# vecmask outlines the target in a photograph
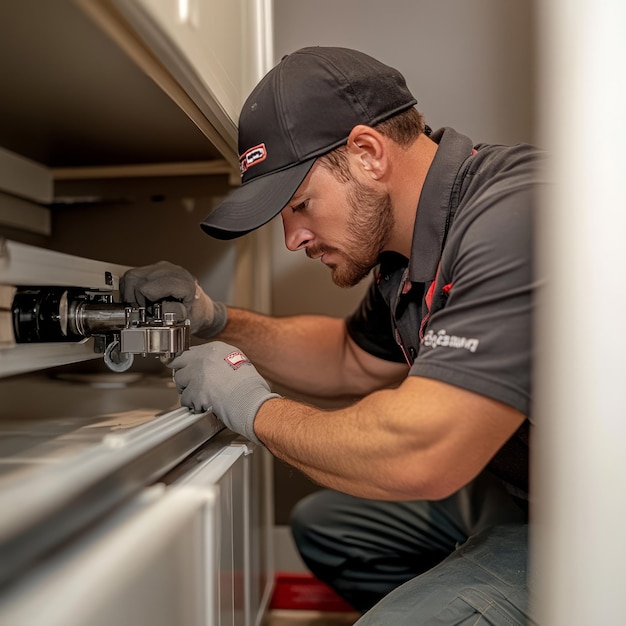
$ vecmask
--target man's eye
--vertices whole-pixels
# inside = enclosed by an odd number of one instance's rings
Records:
[[[295,212],[302,211],[306,209],[308,205],[308,200],[300,203],[296,205],[292,206],[292,210],[295,214]]]

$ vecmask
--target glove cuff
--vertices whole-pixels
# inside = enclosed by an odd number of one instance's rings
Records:
[[[220,334],[224,329],[228,321],[227,307],[224,303],[220,302],[214,302],[214,316],[212,326],[213,332],[213,336]]]
[[[214,301],[212,302],[213,308],[213,315],[211,323],[198,329],[194,334],[201,339],[210,339],[221,333],[224,329],[228,321],[227,306],[223,303]]]
[[[257,437],[253,426],[256,415],[262,405],[268,400],[274,398],[281,398],[280,394],[268,392],[265,388],[257,388],[249,392],[241,402],[235,402],[231,409],[231,413],[238,413],[246,418],[237,420],[243,425],[243,432],[241,434],[254,443],[261,446],[265,446]]]

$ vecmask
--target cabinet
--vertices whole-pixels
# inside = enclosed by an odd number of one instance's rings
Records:
[[[124,223],[111,223],[108,232],[91,232],[87,212],[104,209],[117,198],[114,191],[103,193],[98,184],[120,180],[147,181],[188,180],[200,196],[223,196],[227,184],[239,184],[236,129],[238,110],[251,87],[271,65],[272,0],[180,0],[176,2],[129,0],[22,0],[4,7],[0,30],[0,73],[3,77],[3,97],[0,101],[0,236],[69,252],[55,242],[55,215],[68,206],[84,208],[86,227],[81,227],[82,238],[103,240],[124,227]],[[231,244],[236,258],[233,273],[236,295],[231,304],[269,311],[269,233],[258,232]],[[20,177],[19,188],[6,173],[13,162],[21,163],[29,178]],[[86,182],[78,194],[62,186]],[[197,216],[194,230],[205,215]],[[134,244],[141,249],[140,238]]]
[[[233,439],[223,448],[219,437],[171,474],[173,482],[169,488],[190,490],[207,495],[205,547],[206,562],[212,563],[205,598],[207,612],[215,622],[208,623],[248,626],[260,623],[272,589],[273,579],[272,530],[273,518],[272,514],[271,457],[267,451],[241,439]],[[230,436],[225,434],[220,437],[227,440]]]
[[[164,378],[115,390],[81,387],[47,374],[48,368],[90,359],[96,354],[89,342],[0,348],[2,407],[0,422],[0,616],[0,625],[168,624],[252,626],[259,623],[271,586],[271,466],[264,450],[256,450],[227,432],[212,414],[197,416],[177,407],[178,395]],[[54,218],[66,200],[58,190],[67,181],[84,182],[88,191],[98,181],[192,179],[205,196],[236,182],[238,166],[236,135],[237,112],[250,87],[269,68],[271,0],[160,1],[124,0],[21,0],[4,8],[0,29],[0,73],[3,77],[3,97],[0,101],[0,237],[0,276],[4,285],[76,286],[113,292],[128,263],[81,252],[78,258],[65,248],[69,238],[81,237],[86,248],[113,250],[129,221],[130,208],[114,220],[105,200],[86,192],[83,215],[70,237],[54,237],[56,229],[68,221]],[[236,261],[216,268],[223,279],[235,284],[232,304],[267,309],[267,273],[256,255],[256,235],[233,245]],[[140,260],[153,224],[141,207],[126,238]],[[10,304],[2,303],[2,314],[11,313]],[[219,177],[220,186],[204,180]]]
[[[3,97],[0,103],[0,147],[59,171],[54,174],[67,176],[66,168],[72,168],[204,162],[213,162],[214,171],[238,170],[236,125],[240,107],[251,88],[272,64],[272,0],[67,0],[24,0],[4,7],[0,33],[0,73],[3,77]]]
[[[195,493],[182,491],[167,493],[159,487],[147,490],[123,509],[64,550],[33,575],[23,579],[0,598],[0,624],[18,626],[32,624],[55,626],[152,624],[157,625],[185,624],[192,626],[210,623],[203,620],[203,581],[205,569],[198,547],[202,543],[204,499]]]
[[[42,626],[103,626],[113,624],[119,626],[184,624],[188,626],[252,626],[260,624],[270,589],[271,565],[267,559],[270,528],[259,507],[266,483],[251,485],[263,462],[264,452],[244,443],[231,434],[222,433],[159,483],[145,489],[128,503],[77,538],[33,573],[24,577],[0,595],[0,625],[15,626],[35,624]]]
[[[184,89],[186,94],[227,140],[236,142],[236,124],[240,110],[247,95],[271,64],[271,3],[264,0],[166,0],[115,0],[114,6],[149,46],[158,59]],[[83,2],[87,9],[95,8],[94,2]],[[181,99],[180,104],[185,109],[185,102]]]

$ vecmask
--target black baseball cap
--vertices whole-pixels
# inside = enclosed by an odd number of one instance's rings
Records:
[[[417,102],[408,89],[404,78],[398,71],[359,51],[336,47],[306,47],[286,56],[259,82],[245,102],[239,118],[239,148],[242,185],[235,190],[204,219],[201,226],[206,233],[218,239],[232,239],[253,231],[269,221],[283,210],[312,167],[316,158],[346,143],[352,128],[359,124],[372,126],[414,106]]]

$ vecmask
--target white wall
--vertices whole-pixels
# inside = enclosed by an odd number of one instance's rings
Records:
[[[624,64],[626,57],[626,4],[616,0],[556,0],[539,4],[542,60],[541,70],[541,122],[553,161],[550,180],[554,183],[548,193],[539,238],[544,276],[537,346],[543,357],[537,374],[534,491],[538,501],[533,555],[537,580],[538,622],[546,626],[586,626],[592,624],[624,624],[626,601],[623,582],[626,547],[624,536],[626,468],[624,449],[626,426],[624,402],[626,336],[624,329],[626,282],[622,273],[626,263],[626,217],[623,186],[623,147],[626,141],[623,98],[626,87]]]

